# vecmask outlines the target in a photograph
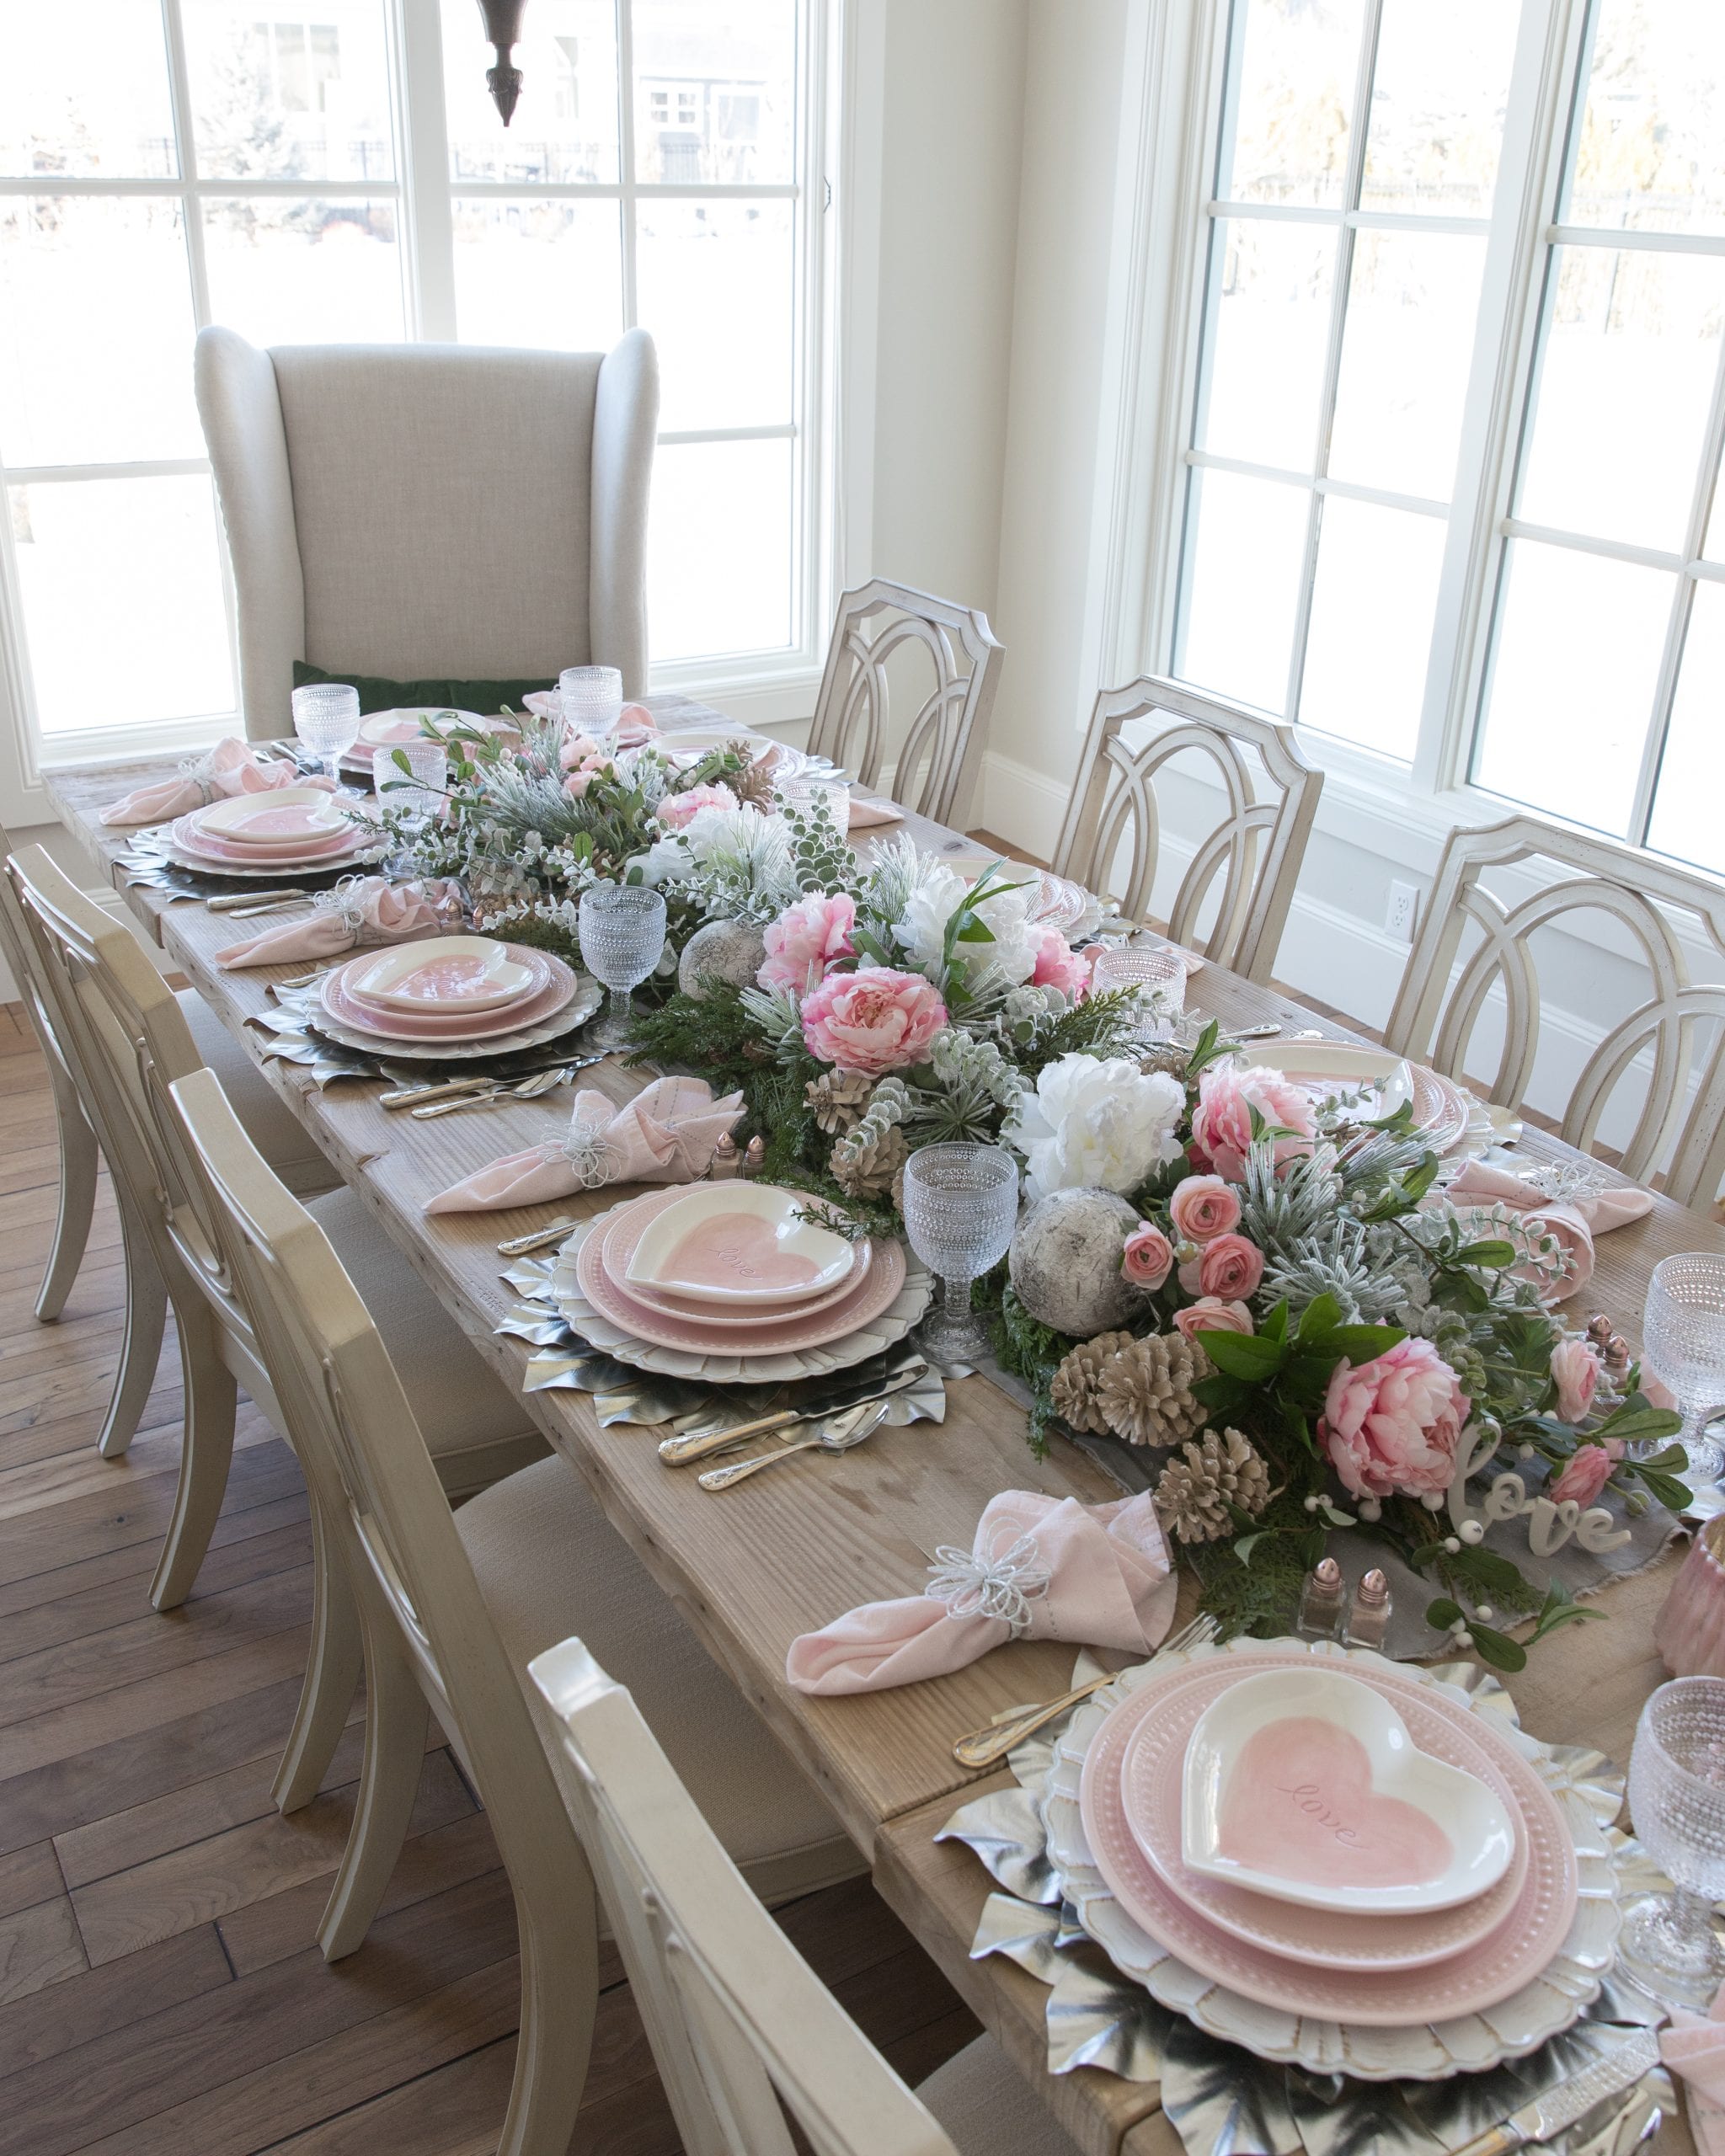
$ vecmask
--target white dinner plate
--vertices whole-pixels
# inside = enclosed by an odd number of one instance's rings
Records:
[[[734,1307],[782,1307],[789,1313],[805,1299],[823,1295],[852,1272],[855,1252],[852,1242],[805,1218],[811,1202],[807,1193],[732,1182],[697,1187],[650,1220],[629,1257],[624,1283],[671,1293],[693,1301]]]
[[[360,1001],[410,1013],[489,1011],[520,996],[532,979],[530,969],[511,958],[505,943],[490,937],[462,934],[425,939],[382,955],[372,966],[347,979],[348,994]]]
[[[280,844],[285,836],[322,837],[341,825],[344,819],[329,790],[302,784],[270,790],[247,792],[216,801],[192,813],[198,829],[233,843]],[[294,811],[292,832],[286,833],[280,828],[286,811]]]

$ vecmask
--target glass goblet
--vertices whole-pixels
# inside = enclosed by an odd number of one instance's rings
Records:
[[[562,670],[558,681],[558,711],[566,733],[587,734],[603,748],[615,736],[620,723],[623,702],[622,674],[616,667],[590,665]]]
[[[1674,1881],[1674,1894],[1648,1897],[1633,1909],[1623,1930],[1621,1951],[1633,1975],[1664,2000],[1706,2009],[1725,1972],[1725,1953],[1711,1925],[1712,1906],[1725,1894],[1725,1679],[1695,1675],[1667,1683],[1651,1694],[1640,1716],[1632,1755],[1628,1795],[1635,1832],[1648,1854]]]
[[[1187,970],[1183,954],[1171,944],[1112,947],[1097,956],[1092,976],[1092,992],[1101,993],[1129,990],[1134,991],[1132,1033],[1135,1038],[1153,1038],[1165,1036],[1184,1010]]]
[[[638,886],[601,886],[590,889],[579,900],[577,928],[583,962],[597,979],[610,990],[609,1007],[591,1035],[595,1045],[606,1050],[627,1047],[632,1037],[633,990],[653,973],[664,948],[666,929],[666,905],[662,894]]]
[[[373,760],[374,790],[381,806],[393,806],[422,817],[432,815],[447,789],[448,752],[442,742],[419,739],[377,750]]]
[[[361,721],[359,693],[352,686],[319,684],[297,687],[291,691],[291,707],[296,734],[305,747],[322,761],[334,787],[341,792],[339,761],[358,739]]]
[[[825,772],[801,770],[778,781],[773,791],[780,809],[815,818],[822,813],[839,837],[846,836],[849,822],[849,786],[844,780]]]
[[[908,1241],[916,1254],[943,1282],[941,1309],[924,1321],[918,1338],[932,1358],[941,1364],[974,1364],[989,1351],[987,1331],[970,1310],[972,1282],[998,1262],[1008,1249],[1017,1214],[1020,1171],[1014,1156],[1003,1147],[972,1143],[928,1145],[911,1155],[905,1167],[902,1207]]]
[[[1725,1469],[1725,1454],[1717,1441],[1701,1433],[1707,1412],[1725,1397],[1725,1257],[1698,1252],[1667,1257],[1654,1267],[1649,1283],[1643,1320],[1643,1347],[1647,1369],[1670,1390],[1685,1419],[1682,1437],[1691,1476],[1703,1484],[1717,1482]]]

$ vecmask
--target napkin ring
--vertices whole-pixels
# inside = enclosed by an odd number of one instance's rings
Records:
[[[946,1604],[948,1615],[956,1618],[982,1617],[1007,1623],[1015,1639],[1028,1631],[1031,1620],[1030,1600],[1047,1594],[1052,1577],[1033,1534],[1025,1533],[999,1554],[985,1554],[951,1545],[937,1545],[927,1591],[930,1597]]]
[[[612,1178],[622,1155],[606,1135],[607,1124],[576,1118],[561,1143],[561,1150],[578,1182],[585,1189],[596,1189]]]

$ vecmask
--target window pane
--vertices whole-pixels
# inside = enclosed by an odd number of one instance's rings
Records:
[[[1413,759],[1424,692],[1434,613],[1447,531],[1446,520],[1328,496],[1322,503],[1321,535],[1299,713],[1300,722],[1393,757]]]
[[[638,204],[638,318],[659,344],[662,375],[661,426],[667,430],[784,424],[793,419],[793,205],[784,200],[698,202],[649,200]]]
[[[195,326],[179,204],[149,198],[13,197],[0,199],[0,456],[14,466],[202,455],[202,442],[192,398],[191,354]]]
[[[387,180],[394,173],[387,47],[382,0],[328,0],[323,21],[302,14],[286,19],[249,0],[181,0],[200,175],[218,179],[295,178]]]
[[[1342,205],[1364,8],[1361,0],[1236,0],[1236,50],[1240,53],[1237,88],[1231,93],[1232,125],[1225,129],[1216,189],[1220,199]]]
[[[1573,170],[1569,177],[1564,221],[1597,227],[1725,233],[1725,163],[1719,155],[1719,114],[1725,99],[1725,11],[1712,3],[1685,5],[1680,0],[1597,0],[1589,85]]]
[[[685,185],[692,183],[760,184],[788,182],[795,177],[796,0],[708,0],[695,8],[686,0],[633,0],[631,14],[634,77],[637,179],[644,183]]]
[[[616,29],[614,0],[534,0],[523,18],[524,35],[514,51],[514,63],[524,76],[518,105],[505,131],[484,80],[495,56],[483,39],[481,19],[471,0],[441,0],[443,70],[451,178],[526,184],[537,181],[616,183],[619,175]]]
[[[3,65],[0,65],[0,174],[24,177],[37,173],[151,179],[178,173],[161,9],[134,0],[81,0],[73,22],[64,8],[15,4],[3,9]]]
[[[1697,584],[1648,833],[1648,844],[1654,849],[1715,871],[1725,872],[1725,820],[1719,811],[1725,798],[1725,728],[1719,721],[1725,707],[1725,584]]]
[[[524,197],[507,200],[457,200],[453,209],[458,334],[467,342],[578,350],[609,350],[622,328],[619,207],[617,202]]]
[[[1332,475],[1384,489],[1447,502],[1451,496],[1485,254],[1484,237],[1361,232],[1356,236],[1328,471]]]
[[[1483,734],[1475,776],[1480,784],[1538,808],[1622,836],[1626,836],[1668,623],[1674,579],[1666,573],[1574,551],[1518,540],[1510,543]]]
[[[1178,671],[1183,679],[1278,712],[1282,712],[1311,497],[1306,489],[1211,470],[1192,472],[1188,513],[1194,529],[1189,539]]]
[[[792,638],[793,442],[785,440],[661,446],[655,458],[649,525],[649,643],[654,662],[787,648]]]
[[[205,201],[206,265],[212,318],[258,343],[397,340],[404,332],[394,202],[346,198],[328,201],[254,197]]]
[[[1725,259],[1587,248],[1561,248],[1537,384],[1532,431],[1516,514],[1530,521],[1674,552],[1684,542],[1725,312]]]
[[[1361,203],[1365,209],[1458,216],[1488,215],[1496,179],[1519,9],[1507,0],[1447,0],[1439,8],[1428,0],[1385,0],[1376,52]]]
[[[11,489],[13,535],[40,728],[48,736],[123,718],[140,723],[179,715],[232,711],[235,702],[219,564],[213,494],[209,478],[199,476],[33,484]]]
[[[1217,279],[1213,332],[1198,443],[1215,453],[1309,473],[1315,468],[1319,397],[1327,342],[1337,238],[1334,232],[1277,221],[1215,220],[1212,275]]]

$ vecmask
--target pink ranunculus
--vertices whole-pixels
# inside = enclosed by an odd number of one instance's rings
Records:
[[[1625,1449],[1623,1440],[1609,1439],[1578,1446],[1562,1470],[1550,1484],[1546,1493],[1555,1504],[1573,1500],[1583,1508],[1597,1502]]]
[[[654,813],[656,822],[667,830],[683,830],[700,810],[713,807],[733,811],[740,806],[737,798],[730,787],[718,782],[701,785],[665,796]]]
[[[1453,1477],[1461,1431],[1472,1406],[1453,1372],[1429,1341],[1407,1337],[1378,1357],[1355,1367],[1344,1358],[1332,1373],[1317,1429],[1319,1442],[1343,1484],[1357,1497],[1438,1494],[1447,1490]]]
[[[1172,1227],[1183,1239],[1199,1245],[1236,1230],[1242,1216],[1240,1200],[1232,1186],[1219,1175],[1188,1176],[1176,1187],[1168,1203]]]
[[[1573,1334],[1560,1340],[1551,1353],[1550,1370],[1557,1391],[1557,1413],[1562,1421],[1576,1425],[1582,1422],[1591,1409],[1603,1366],[1599,1357],[1590,1342]]]
[[[560,766],[566,771],[573,771],[590,764],[601,755],[600,744],[595,738],[582,733],[564,735],[559,745],[558,758]]]
[[[800,997],[806,995],[841,959],[855,955],[850,937],[855,924],[855,903],[848,894],[827,894],[811,892],[788,907],[763,933],[766,955],[756,975],[761,988],[786,988]]]
[[[1274,1155],[1278,1163],[1311,1150],[1315,1128],[1312,1101],[1306,1091],[1273,1068],[1224,1064],[1206,1068],[1199,1079],[1199,1101],[1193,1119],[1193,1145],[1215,1172],[1231,1182],[1242,1182],[1252,1140],[1252,1109],[1255,1107],[1266,1125],[1293,1134],[1274,1141]]]
[[[1230,1233],[1215,1237],[1202,1248],[1198,1262],[1199,1285],[1203,1295],[1229,1302],[1244,1302],[1256,1292],[1264,1273],[1264,1257],[1258,1247],[1242,1235]]]
[[[1125,1278],[1137,1286],[1153,1292],[1163,1285],[1173,1265],[1173,1251],[1166,1235],[1154,1224],[1146,1223],[1132,1232],[1124,1241],[1121,1271]]]
[[[577,799],[583,798],[595,779],[610,770],[610,766],[602,760],[595,759],[577,769],[569,771],[563,779],[563,790],[569,797]]]
[[[804,998],[801,1013],[804,1043],[817,1060],[868,1076],[912,1066],[926,1059],[934,1038],[948,1024],[947,1010],[937,991],[921,976],[881,966],[829,974]]]
[[[1046,926],[1035,932],[1036,961],[1031,984],[1037,986],[1053,985],[1075,1003],[1087,992],[1091,968],[1082,954],[1074,951],[1057,929]]]
[[[1189,1341],[1203,1331],[1231,1331],[1246,1335],[1252,1334],[1256,1329],[1247,1305],[1208,1295],[1175,1314],[1173,1321],[1178,1331]]]

